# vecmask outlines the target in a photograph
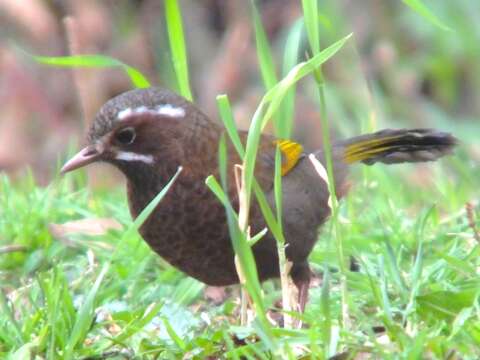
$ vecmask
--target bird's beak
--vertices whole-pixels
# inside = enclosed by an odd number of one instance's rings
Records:
[[[80,151],[69,160],[65,163],[61,170],[61,175],[71,171],[87,165],[98,160],[102,153],[101,149],[94,145],[89,145]]]

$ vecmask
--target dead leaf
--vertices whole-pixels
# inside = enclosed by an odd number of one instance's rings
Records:
[[[51,233],[54,237],[64,237],[73,234],[81,234],[93,236],[104,235],[110,230],[122,230],[122,225],[115,220],[110,218],[86,218],[88,219],[75,220],[60,224],[53,223],[49,225],[49,229]]]

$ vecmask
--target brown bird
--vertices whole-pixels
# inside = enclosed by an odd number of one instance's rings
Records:
[[[228,232],[225,209],[204,183],[208,175],[219,176],[217,153],[219,140],[225,131],[223,127],[211,120],[189,101],[165,89],[150,88],[128,91],[108,101],[99,111],[88,133],[88,145],[64,165],[61,171],[65,173],[97,161],[111,163],[123,172],[127,179],[128,200],[131,214],[135,218],[166,184],[182,165],[183,170],[166,196],[140,228],[140,233],[149,246],[172,265],[189,275],[209,285],[222,286],[239,283],[234,261],[234,254]],[[290,275],[299,291],[299,302],[302,312],[307,300],[310,275],[307,259],[318,237],[317,230],[330,214],[329,197],[326,182],[319,176],[300,145],[288,140],[280,140],[264,135],[261,139],[254,175],[267,195],[270,206],[274,207],[273,187],[276,145],[280,147],[282,155],[283,227],[287,244],[286,251],[288,259],[293,263]],[[336,188],[339,197],[344,195],[346,175],[350,163],[360,162],[367,164],[433,161],[451,152],[457,141],[451,134],[429,129],[405,129],[401,130],[385,130],[334,143],[332,150]],[[252,247],[260,280],[279,277],[276,243],[272,235],[268,234]],[[235,186],[233,165],[242,163],[233,146],[228,143],[228,192],[234,206],[239,207]],[[252,235],[267,227],[258,205],[253,202],[249,217]],[[312,152],[321,162],[325,162],[322,150]],[[247,132],[240,132],[241,140],[246,141]]]

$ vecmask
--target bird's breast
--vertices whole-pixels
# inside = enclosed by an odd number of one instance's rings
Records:
[[[234,265],[234,256],[228,232],[225,211],[223,207],[206,186],[204,181],[194,181],[180,176],[156,208],[140,228],[140,233],[149,246],[171,264],[194,278],[211,285],[225,285],[239,282],[238,281]],[[149,193],[133,184],[128,184],[128,195],[131,214],[135,218],[163,187],[159,185],[156,190]]]

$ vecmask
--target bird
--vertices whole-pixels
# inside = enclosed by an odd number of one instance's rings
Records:
[[[235,255],[229,233],[225,208],[205,184],[205,180],[210,174],[219,178],[218,145],[226,130],[222,125],[209,119],[198,107],[178,94],[161,87],[129,90],[107,101],[99,110],[89,128],[85,147],[64,164],[61,170],[63,174],[95,162],[106,162],[118,168],[126,177],[127,196],[130,213],[134,219],[166,185],[181,165],[182,170],[172,187],[139,229],[139,233],[152,249],[173,266],[188,275],[208,285],[223,286],[238,284],[240,280],[235,265]],[[319,175],[308,155],[312,154],[323,167],[327,161],[322,149],[309,152],[300,144],[290,139],[278,139],[270,135],[261,135],[254,174],[271,207],[275,209],[274,183],[276,147],[282,155],[281,167],[283,207],[282,222],[286,244],[285,248],[287,259],[292,263],[290,275],[298,291],[298,303],[300,311],[304,311],[308,298],[308,291],[312,274],[308,262],[308,257],[318,239],[318,230],[331,214],[328,185]],[[349,188],[347,178],[349,167],[356,163],[371,165],[377,163],[391,164],[432,161],[451,153],[458,141],[452,134],[432,129],[387,129],[332,143],[331,152],[336,193],[338,198],[344,197]],[[260,281],[279,277],[279,266],[276,240],[268,233],[252,247]],[[235,182],[234,166],[243,162],[231,141],[227,140],[227,193],[234,208],[238,209],[238,194]],[[267,227],[257,201],[252,201],[248,222],[252,233],[258,233]],[[245,144],[248,132],[239,130],[240,140]]]

